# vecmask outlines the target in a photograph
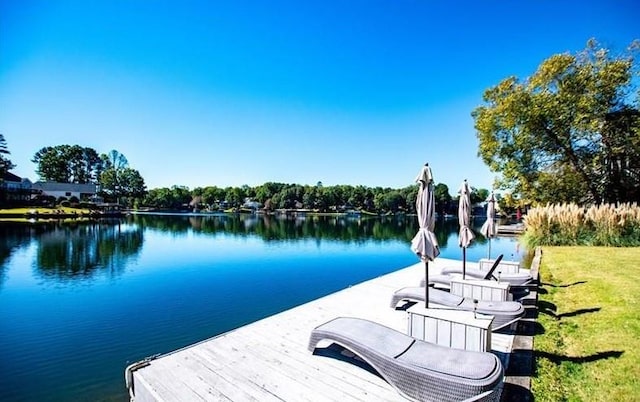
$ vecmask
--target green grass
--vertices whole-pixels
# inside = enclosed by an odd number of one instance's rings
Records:
[[[38,213],[38,221],[42,222],[50,220],[60,221],[60,215],[73,215],[73,218],[66,218],[61,221],[76,221],[79,219],[88,219],[86,216],[92,212],[90,209],[63,207],[49,208],[39,207],[35,208],[31,207],[27,208],[16,208],[0,209],[0,222],[17,222],[24,223],[33,221],[26,214],[35,211]]]
[[[544,247],[540,272],[542,285],[538,305],[540,311],[538,322],[541,327],[534,339],[534,351],[536,359],[536,371],[532,380],[532,393],[537,401],[640,401],[640,248],[576,247]]]
[[[61,213],[66,214],[71,214],[75,213],[79,214],[84,213],[88,213],[92,212],[88,209],[77,208],[63,207],[48,208],[40,207],[35,208],[33,207],[26,207],[24,208],[16,208],[0,209],[0,215],[22,215],[35,211],[41,215],[49,215]]]

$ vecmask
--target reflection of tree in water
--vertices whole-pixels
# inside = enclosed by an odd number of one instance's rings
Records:
[[[193,231],[208,234],[226,233],[242,236],[255,235],[267,241],[284,241],[310,238],[318,240],[334,240],[358,243],[369,241],[380,241],[397,240],[410,243],[418,229],[416,216],[379,217],[322,216],[282,217],[267,215],[229,215],[196,216],[192,215],[134,215],[128,218],[132,222],[148,229],[185,235]],[[459,230],[457,220],[439,220],[436,227],[436,235],[441,246],[446,246],[449,236]]]
[[[52,275],[71,278],[85,278],[106,270],[110,274],[118,274],[124,269],[126,260],[137,255],[141,249],[143,242],[143,230],[135,225],[122,225],[117,221],[109,223],[88,223],[67,225],[63,224],[58,225],[40,236],[37,253],[37,264],[42,274],[48,276]]]
[[[6,272],[6,264],[13,253],[24,245],[28,244],[37,232],[37,228],[27,224],[11,222],[2,222],[0,225],[0,286],[4,283]]]

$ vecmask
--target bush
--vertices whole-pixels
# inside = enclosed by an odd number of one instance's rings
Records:
[[[84,209],[97,209],[96,203],[84,201],[78,204],[79,208]]]

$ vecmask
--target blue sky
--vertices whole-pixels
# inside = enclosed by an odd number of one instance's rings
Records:
[[[268,181],[305,184],[346,184],[400,188],[411,184],[425,162],[431,165],[436,182],[447,184],[453,196],[465,177],[473,187],[491,188],[494,176],[477,156],[478,144],[470,112],[482,103],[482,91],[513,75],[523,79],[532,74],[543,60],[556,53],[581,51],[592,37],[614,51],[622,51],[635,39],[640,39],[640,3],[629,1],[483,1],[453,2],[416,0],[286,1],[201,1],[93,0],[63,1],[0,0],[0,128],[16,166],[14,174],[38,180],[31,158],[41,147],[68,144],[90,147],[104,154],[115,148],[142,174],[149,189],[182,184],[189,187],[258,185]]]

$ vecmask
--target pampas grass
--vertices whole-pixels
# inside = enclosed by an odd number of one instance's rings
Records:
[[[572,203],[570,204],[554,204],[530,209],[524,219],[526,231],[523,237],[524,243],[532,249],[537,246],[551,245],[555,246],[568,245],[617,246],[640,246],[640,207],[635,203],[594,205],[589,207],[582,207]]]

